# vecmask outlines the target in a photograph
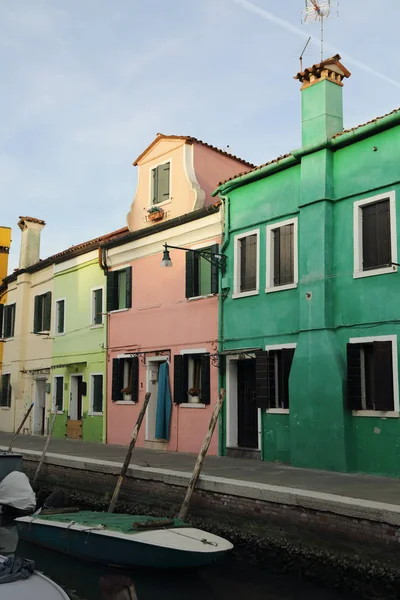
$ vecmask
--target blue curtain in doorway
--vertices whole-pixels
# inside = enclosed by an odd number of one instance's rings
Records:
[[[169,380],[169,366],[167,361],[164,362],[159,365],[157,404],[156,417],[155,438],[158,439],[169,440],[170,423],[172,404]]]

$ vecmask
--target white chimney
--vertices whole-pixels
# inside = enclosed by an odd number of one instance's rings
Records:
[[[40,261],[40,232],[45,225],[45,221],[30,217],[21,217],[20,215],[18,225],[21,230],[21,241],[19,267],[21,269],[26,268]]]

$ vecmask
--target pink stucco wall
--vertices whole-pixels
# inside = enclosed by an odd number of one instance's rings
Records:
[[[139,360],[139,402],[135,405],[123,405],[112,402],[111,398],[112,372],[112,359],[120,354],[138,351],[155,351],[170,349],[172,360],[170,366],[171,394],[173,398],[173,357],[183,349],[205,348],[209,352],[215,352],[218,335],[218,297],[214,296],[196,300],[185,300],[185,253],[181,251],[171,251],[173,268],[160,268],[161,253],[132,261],[132,308],[126,311],[109,314],[109,320],[107,442],[113,444],[128,444],[146,392],[146,366]],[[197,453],[201,447],[218,393],[218,368],[210,366],[211,384],[211,404],[203,408],[186,408],[174,404],[172,409],[171,432],[167,450]],[[218,433],[216,429],[208,453],[217,455],[218,443]],[[137,446],[143,446],[145,441],[145,422],[144,422],[137,441]],[[210,239],[209,244],[220,241],[217,239]],[[155,356],[153,352],[147,356]]]
[[[217,200],[210,195],[218,186],[220,182],[244,172],[249,171],[251,167],[245,165],[234,158],[222,154],[198,143],[194,143],[194,170],[199,184],[205,193],[205,200],[204,205],[206,206],[213,203]]]

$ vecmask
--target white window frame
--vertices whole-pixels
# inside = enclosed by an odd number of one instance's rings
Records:
[[[296,349],[297,345],[297,343],[288,343],[284,344],[268,345],[265,346],[265,350],[269,352],[269,351],[286,349]],[[291,409],[277,408],[268,408],[267,410],[266,408],[266,413],[275,414],[289,414],[290,410]]]
[[[103,416],[104,412],[104,407],[105,395],[104,384],[105,380],[104,373],[100,372],[94,372],[90,374],[90,384],[89,407],[89,411],[88,416]],[[103,412],[96,412],[93,410],[94,400],[94,376],[101,376],[102,378],[103,405]]]
[[[65,402],[64,395],[64,390],[65,380],[64,375],[54,375],[53,378],[53,383],[52,404],[52,413],[54,413],[56,409],[56,379],[62,379],[63,399],[63,409],[65,408],[64,406]],[[64,414],[64,410],[60,411],[61,410],[57,410],[57,414],[61,415]]]
[[[114,401],[113,404],[118,405],[135,405],[138,403],[132,400],[117,400],[119,401]],[[122,359],[130,359],[136,356],[137,354],[133,352],[134,353],[129,353],[119,354],[113,358]],[[112,373],[111,375],[111,380],[112,378]],[[129,310],[127,309],[122,309],[125,310]],[[124,365],[124,369],[125,371],[125,367]],[[113,311],[116,312],[118,311]]]
[[[381,336],[363,337],[352,338],[348,339],[350,344],[364,344],[382,341],[390,341],[392,344],[392,359],[393,381],[394,411],[384,411],[364,410],[366,409],[352,411],[353,416],[370,417],[398,418],[400,416],[399,409],[399,392],[398,369],[398,356],[397,335],[385,335]]]
[[[132,282],[133,280],[133,270],[132,263],[125,263],[127,264],[117,266],[114,268],[112,268],[112,272],[116,272],[120,271],[125,270],[130,267],[132,267]],[[123,308],[119,309],[115,309],[110,311],[107,311],[107,314],[112,315],[110,314],[118,313],[130,310],[130,308]],[[104,293],[103,291],[103,308],[104,306],[105,301],[106,303],[107,287],[106,289]],[[105,307],[107,310],[107,305]]]
[[[11,372],[7,371],[8,372],[2,372],[0,375],[0,383],[2,383],[1,378],[6,375],[9,375],[10,377],[11,395],[10,402],[10,406],[0,406],[0,410],[11,410],[12,403],[13,389],[11,383]]]
[[[266,286],[265,293],[277,292],[297,288],[298,284],[298,218],[294,216],[294,218],[267,225],[266,230]],[[274,285],[274,237],[273,232],[278,229],[287,225],[293,225],[293,263],[293,276],[294,280],[293,283],[278,286]]]
[[[57,298],[54,302],[54,335],[57,336],[61,336],[65,335],[66,313],[66,298],[64,297],[60,297],[62,298]],[[63,326],[64,331],[60,333],[58,331],[58,303],[61,301],[65,302],[64,303],[64,324],[63,322],[64,328]]]
[[[104,307],[105,301],[105,293],[104,286],[98,286],[91,288],[90,292],[91,296],[90,309],[90,329],[102,328],[104,325],[104,317],[105,309],[104,311],[105,305]],[[94,321],[95,311],[95,307],[94,292],[101,289],[102,291],[102,324],[95,324]],[[122,310],[128,310],[127,308]]]
[[[233,299],[247,297],[257,295],[259,294],[259,274],[260,252],[260,229],[254,229],[234,236],[234,290],[232,296]],[[256,289],[251,291],[243,292],[240,291],[240,240],[255,234],[257,236],[256,253]]]
[[[172,198],[172,192],[171,194],[172,188],[172,160],[170,156],[168,159],[161,161],[156,164],[149,166],[149,190],[148,194],[149,200],[148,208],[157,207],[163,206],[171,202]],[[155,204],[152,203],[152,192],[151,188],[152,184],[152,170],[158,167],[169,163],[170,180],[169,183],[169,198],[159,203]]]
[[[389,198],[390,216],[391,257],[392,262],[398,263],[397,252],[397,239],[396,212],[395,191],[389,192],[354,202],[353,211],[353,231],[354,253],[354,267],[353,278],[361,278],[390,273],[397,272],[397,268],[395,265],[391,266],[363,271],[363,256],[362,233],[362,208],[367,205],[372,204]]]
[[[208,353],[207,349],[203,348],[199,348],[195,349],[184,349],[180,351],[181,355],[204,354]],[[178,405],[179,408],[197,408],[201,409],[202,408],[206,409],[206,405],[203,403],[196,403],[186,402]],[[190,364],[188,367],[188,380],[190,377]]]

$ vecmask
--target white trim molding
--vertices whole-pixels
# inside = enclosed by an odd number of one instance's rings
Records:
[[[296,349],[297,345],[297,343],[287,343],[283,344],[266,345],[264,350],[269,351],[287,349]],[[290,410],[290,408],[270,408],[265,410],[269,414],[289,414]],[[290,397],[289,399],[289,404],[290,402]]]
[[[397,254],[397,238],[396,213],[395,190],[387,193],[377,195],[372,197],[354,202],[353,211],[353,235],[354,257],[354,267],[353,278],[361,278],[390,273],[397,272],[397,267],[393,265],[386,267],[373,269],[363,270],[363,255],[362,232],[362,208],[367,205],[376,203],[383,200],[389,199],[390,215],[391,258],[392,262],[398,262]]]
[[[89,405],[88,416],[103,416],[104,412],[104,400],[105,402],[104,384],[105,380],[104,373],[100,372],[94,372],[89,374],[90,380]],[[94,394],[94,376],[102,376],[102,406],[103,410],[100,412],[96,412],[93,410]]]
[[[267,225],[266,230],[266,286],[265,293],[277,292],[296,288],[298,285],[298,218],[294,216],[294,218]],[[293,225],[293,283],[282,285],[274,285],[274,231],[288,225]]]
[[[376,342],[390,341],[392,345],[392,360],[393,382],[393,391],[394,411],[377,411],[366,409],[352,411],[353,416],[373,417],[394,418],[398,418],[400,414],[399,399],[398,361],[398,354],[397,335],[384,335],[378,336],[357,337],[348,339],[350,344],[364,344]]]
[[[254,229],[234,236],[234,277],[232,298],[234,299],[257,295],[259,294],[259,274],[260,252],[260,229]],[[244,292],[240,292],[240,248],[239,244],[241,240],[252,235],[256,235],[257,244],[256,245],[256,289]]]

